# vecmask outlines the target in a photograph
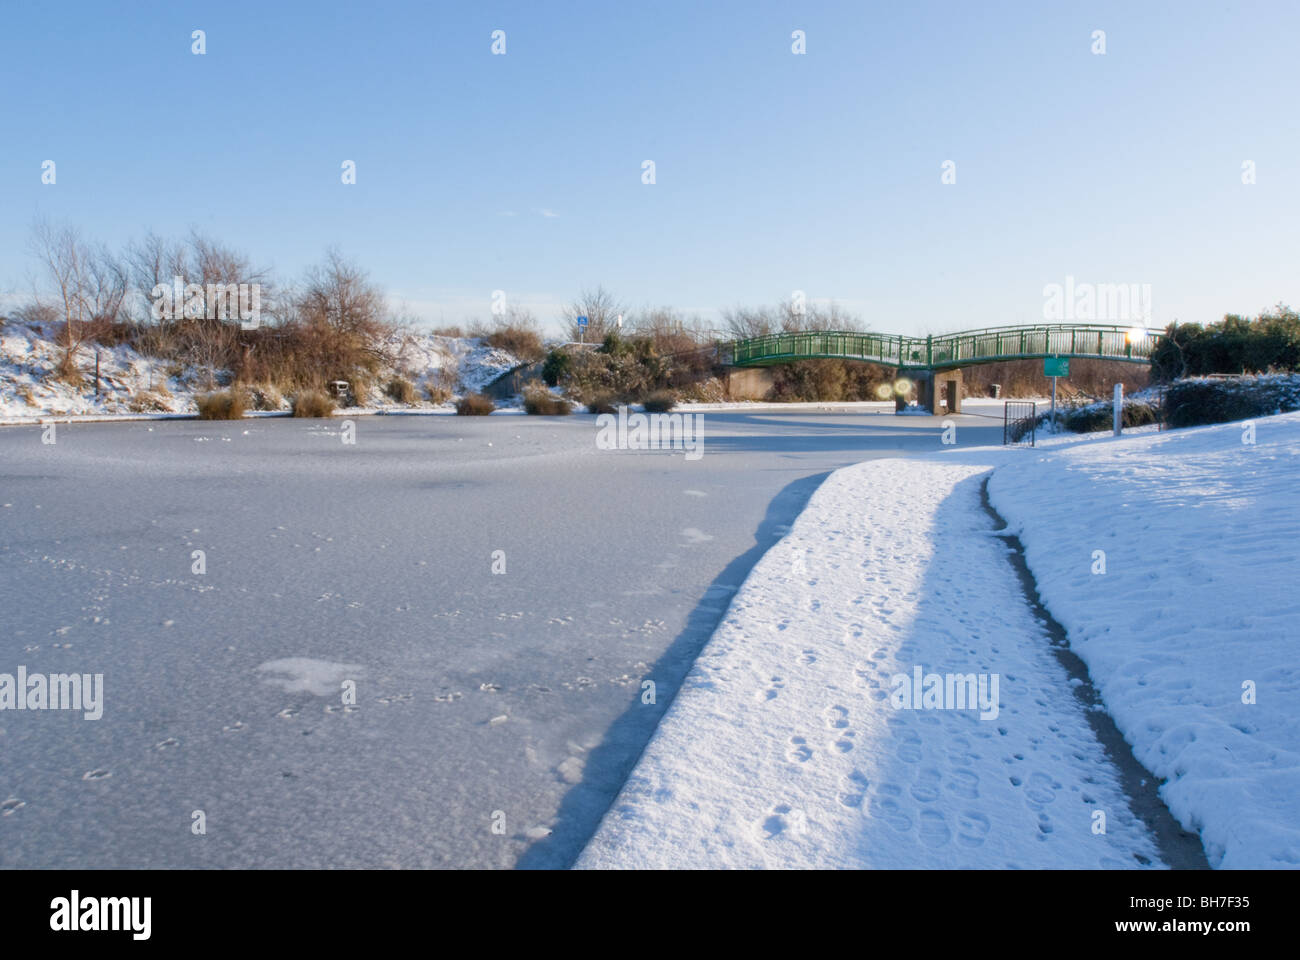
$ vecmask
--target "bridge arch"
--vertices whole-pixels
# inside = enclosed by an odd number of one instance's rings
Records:
[[[767,366],[810,359],[835,359],[858,360],[906,370],[945,370],[985,363],[1052,357],[1100,359],[1148,363],[1164,332],[1121,325],[1093,324],[1039,324],[995,327],[925,337],[848,331],[794,331],[726,342],[719,345],[720,362],[728,366]]]

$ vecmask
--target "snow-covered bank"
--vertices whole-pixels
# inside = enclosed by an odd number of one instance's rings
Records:
[[[1296,661],[1294,577],[1300,566],[1300,514],[1293,499],[1300,458],[1300,413],[1235,424],[1123,437],[1054,437],[1044,449],[952,449],[923,460],[867,462],[832,473],[790,531],[754,568],[580,861],[582,867],[694,866],[886,867],[1127,866],[1161,862],[1119,785],[1019,589],[978,502],[978,482],[991,471],[991,501],[1021,539],[1042,600],[1063,627],[1137,759],[1164,782],[1159,794],[1185,829],[1200,833],[1210,865],[1227,868],[1300,867],[1300,667]],[[999,674],[1000,714],[992,723],[970,709],[897,710],[894,679],[920,666],[926,674]],[[1106,815],[1106,834],[1092,833],[1097,810]]]
[[[192,415],[197,412],[196,396],[229,379],[229,372],[148,357],[126,344],[107,346],[84,345],[77,351],[78,367],[86,381],[77,387],[54,375],[65,350],[55,340],[55,327],[11,321],[0,324],[0,424],[27,423],[50,417],[84,422],[115,419],[146,419],[153,415]],[[387,346],[393,362],[379,380],[403,375],[419,386],[436,383],[460,393],[477,392],[520,362],[517,358],[476,338],[417,334],[395,336]],[[412,405],[381,402],[354,409],[355,413],[393,412],[407,409],[438,410],[438,406],[424,402]],[[97,356],[99,363],[99,392],[95,388],[94,374]],[[369,400],[384,400],[381,389],[374,389]],[[283,398],[280,409],[289,410],[289,399]]]
[[[1138,759],[1165,782],[1160,793],[1184,827],[1200,831],[1211,865],[1223,867],[1300,867],[1300,629],[1297,625],[1296,574],[1300,566],[1300,509],[1296,501],[1300,464],[1300,413],[1254,420],[1252,445],[1246,424],[1238,423],[1056,447],[1017,469],[999,469],[990,481],[990,496],[997,509],[1020,534],[1043,599],[1064,627]]]
[[[932,460],[878,460],[835,471],[818,490],[785,539],[768,551],[749,576],[578,864],[582,867],[1136,867],[1161,861],[1143,826],[1134,819],[1114,774],[1048,645],[1043,626],[1032,617],[980,501],[980,484],[989,466],[943,457]],[[892,677],[919,669],[924,673],[998,675],[996,710],[894,708]],[[1106,833],[1093,833],[1098,810],[1106,816]]]

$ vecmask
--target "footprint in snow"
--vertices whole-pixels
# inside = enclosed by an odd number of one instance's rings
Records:
[[[807,744],[805,738],[797,736],[790,738],[791,749],[787,753],[787,759],[792,762],[804,763],[813,757],[814,751]]]
[[[911,829],[913,821],[903,810],[897,799],[901,794],[900,788],[892,784],[882,784],[879,788],[877,795],[873,797],[869,805],[869,812],[872,817],[886,820],[897,832],[905,832]]]
[[[906,763],[917,763],[923,758],[922,739],[915,733],[909,733],[904,736],[903,741],[897,752],[898,757]]]
[[[942,777],[938,769],[929,767],[919,771],[916,780],[910,789],[911,796],[921,803],[931,803],[938,799]]]
[[[958,828],[957,840],[961,844],[972,847],[983,845],[990,830],[990,822],[986,816],[976,811],[968,811],[961,812],[957,820]]]
[[[862,806],[869,783],[868,778],[859,771],[855,770],[842,780],[838,800],[843,806],[856,809]]]
[[[980,796],[978,788],[979,778],[972,770],[963,769],[954,770],[948,783],[949,790],[958,796],[967,799],[976,799]]]
[[[947,844],[951,839],[952,834],[942,813],[932,809],[921,810],[919,832],[922,843],[932,847],[939,847]]]
[[[758,832],[761,840],[770,840],[783,834],[789,833],[799,835],[806,833],[807,827],[806,814],[801,810],[797,810],[786,804],[779,804],[771,808],[769,816],[758,825]]]
[[[1032,773],[1025,785],[1025,794],[1027,802],[1031,805],[1043,805],[1053,802],[1056,797],[1055,790],[1059,788],[1048,775],[1040,772]]]

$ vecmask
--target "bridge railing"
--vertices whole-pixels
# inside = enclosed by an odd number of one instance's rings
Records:
[[[999,327],[936,336],[922,337],[843,331],[785,332],[719,344],[720,362],[732,365],[745,365],[767,361],[825,357],[844,357],[901,367],[948,367],[981,362],[1056,355],[1138,360],[1149,359],[1161,335],[1157,330],[1146,336],[1132,337],[1128,327],[1098,324],[1048,324]]]
[[[742,365],[773,357],[793,358],[827,356],[845,356],[895,365],[903,365],[909,362],[909,355],[914,354],[924,362],[924,340],[918,351],[913,338],[897,335],[835,331],[813,331],[774,334],[726,343],[720,345],[724,363]]]
[[[1150,357],[1158,339],[1158,334],[1134,337],[1127,326],[1065,324],[1034,327],[1003,327],[932,337],[931,342],[931,363],[935,365],[954,364],[992,358],[1011,359],[1049,355],[1076,356],[1122,359],[1145,359]]]

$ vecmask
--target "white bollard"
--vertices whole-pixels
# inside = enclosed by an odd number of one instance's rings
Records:
[[[1122,431],[1123,391],[1123,383],[1116,383],[1114,389],[1113,412],[1113,430],[1114,436],[1119,437]]]

